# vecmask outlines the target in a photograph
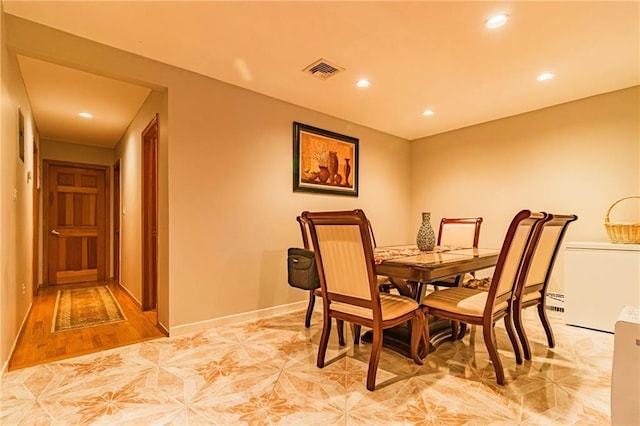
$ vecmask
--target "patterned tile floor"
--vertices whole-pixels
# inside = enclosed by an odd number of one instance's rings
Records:
[[[507,385],[498,387],[482,338],[481,328],[473,327],[463,340],[443,343],[418,366],[400,355],[384,349],[378,371],[376,391],[370,392],[365,389],[369,344],[339,348],[334,331],[326,358],[334,361],[321,370],[316,367],[315,362],[321,326],[321,312],[315,312],[311,329],[304,329],[302,311],[255,321],[230,325],[192,334],[150,341],[94,354],[9,372],[2,379],[0,403],[0,424],[136,424],[172,424],[176,425],[219,424],[362,425],[367,424],[560,424],[601,425],[610,424],[610,387],[613,335],[564,325],[560,314],[550,313],[558,346],[548,349],[543,330],[533,310],[525,315],[534,357],[517,366],[502,324],[495,327],[500,353],[505,369]]]

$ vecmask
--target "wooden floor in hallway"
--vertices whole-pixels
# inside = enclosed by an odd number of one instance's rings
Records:
[[[34,298],[33,305],[27,320],[21,333],[9,365],[9,370],[14,370],[35,365],[101,351],[153,339],[166,337],[150,319],[153,315],[143,313],[140,308],[117,283],[109,281],[42,287]],[[88,287],[106,284],[111,291],[120,305],[127,320],[115,323],[83,328],[67,331],[52,333],[52,325],[58,290],[83,287]]]

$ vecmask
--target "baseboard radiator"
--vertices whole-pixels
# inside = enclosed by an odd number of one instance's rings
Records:
[[[560,312],[564,312],[564,294],[558,293],[547,293],[546,298],[546,309],[551,311]]]

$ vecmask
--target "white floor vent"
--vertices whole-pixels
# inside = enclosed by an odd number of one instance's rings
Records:
[[[552,311],[560,312],[564,312],[564,294],[558,293],[547,293],[546,300],[546,309]]]

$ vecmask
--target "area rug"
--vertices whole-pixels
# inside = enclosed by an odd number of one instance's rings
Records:
[[[59,332],[125,321],[126,319],[120,306],[107,286],[99,286],[93,287],[59,290],[57,296],[52,327],[52,332]]]

